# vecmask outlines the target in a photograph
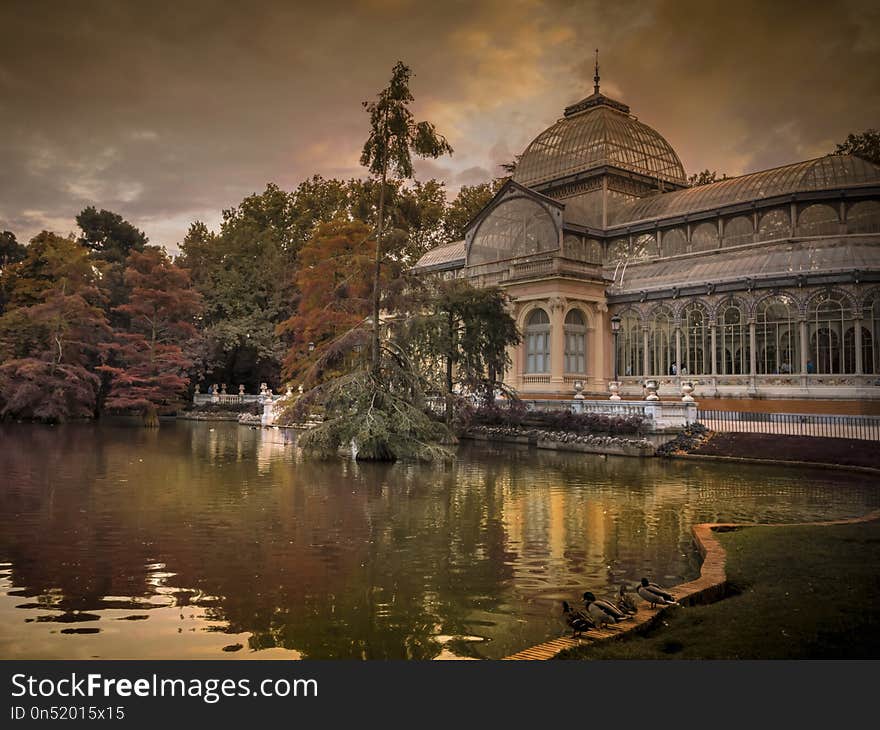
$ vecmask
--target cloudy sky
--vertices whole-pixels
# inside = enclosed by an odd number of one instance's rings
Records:
[[[489,178],[560,115],[565,105],[591,93],[592,50],[599,46],[603,91],[628,103],[635,115],[664,134],[691,173],[706,168],[737,174],[825,154],[849,133],[880,125],[880,5],[875,0],[694,2],[690,1],[477,0],[241,1],[179,0],[175,2],[0,0],[0,229],[10,229],[24,242],[44,227],[64,234],[75,229],[74,216],[88,204],[117,211],[145,231],[152,241],[173,248],[194,218],[216,227],[222,211],[271,181],[289,189],[313,173],[345,177],[363,175],[357,161],[368,123],[360,104],[384,86],[397,59],[412,66],[416,116],[433,121],[454,147],[454,156],[417,165],[418,176],[443,178],[451,190]]]

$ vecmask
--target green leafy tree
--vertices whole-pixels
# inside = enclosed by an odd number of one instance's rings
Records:
[[[0,270],[6,266],[15,263],[24,259],[26,254],[26,248],[18,242],[15,235],[10,231],[2,231],[0,234]]]
[[[180,264],[190,272],[194,285],[204,298],[204,310],[199,323],[203,336],[202,366],[215,382],[242,383],[253,389],[260,382],[278,383],[284,345],[275,330],[277,325],[290,317],[296,303],[292,285],[298,252],[302,244],[298,227],[303,219],[302,211],[297,210],[293,196],[270,183],[264,192],[246,197],[237,207],[224,211],[220,233],[212,235],[202,223],[194,223],[181,245]]]
[[[836,149],[834,154],[852,154],[875,164],[880,165],[880,131],[874,128],[870,128],[859,134],[850,133],[844,142],[837,144]]]
[[[496,179],[495,181],[482,183],[471,186],[462,186],[457,196],[447,208],[444,215],[443,227],[447,242],[463,239],[466,226],[489,202],[503,183],[503,179]]]
[[[146,235],[118,214],[104,209],[97,211],[95,207],[89,206],[77,215],[76,221],[82,232],[81,242],[101,259],[112,262],[124,262],[131,251],[142,251],[148,242]]]
[[[710,184],[721,180],[728,179],[727,175],[723,174],[719,178],[717,171],[711,171],[706,169],[698,173],[692,174],[688,179],[689,186],[694,187]]]
[[[413,177],[412,153],[422,157],[436,158],[451,153],[452,149],[444,137],[437,133],[433,124],[426,121],[416,122],[408,106],[414,99],[409,89],[411,69],[399,61],[394,67],[389,85],[380,92],[376,101],[362,103],[370,117],[370,132],[362,151],[361,162],[380,183],[380,193],[377,216],[375,264],[373,276],[373,313],[372,369],[374,377],[378,377],[380,368],[380,330],[379,323],[381,291],[380,287],[381,267],[384,254],[383,241],[385,222],[385,207],[386,187],[389,176],[407,180]]]
[[[399,338],[415,362],[422,363],[427,377],[442,370],[443,376],[442,389],[449,397],[458,386],[463,390],[483,393],[489,403],[494,402],[494,392],[510,363],[507,348],[521,342],[515,321],[508,310],[509,299],[505,292],[497,287],[476,288],[464,280],[438,281],[422,288],[412,299],[413,311],[404,319]],[[452,402],[450,398],[447,403],[447,421],[452,423]]]

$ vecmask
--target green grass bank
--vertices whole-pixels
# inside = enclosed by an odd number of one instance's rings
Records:
[[[727,571],[733,595],[715,604],[671,609],[648,633],[617,641],[562,651],[558,659],[731,659],[880,658],[880,520],[867,523],[827,526],[753,527],[720,534],[720,540],[727,553]]]

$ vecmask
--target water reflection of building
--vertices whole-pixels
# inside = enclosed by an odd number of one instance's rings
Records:
[[[661,395],[678,393],[681,379],[696,379],[699,398],[848,399],[851,409],[863,409],[863,401],[880,399],[880,166],[851,155],[827,156],[690,188],[678,155],[662,135],[632,115],[628,106],[599,92],[598,76],[593,94],[565,109],[563,117],[535,138],[522,154],[514,175],[465,229],[464,239],[426,252],[415,269],[425,275],[466,278],[478,285],[501,285],[513,298],[513,313],[524,336],[522,344],[511,351],[513,366],[504,379],[528,396],[571,395],[575,381],[585,382],[587,390],[603,396],[614,373],[610,317],[622,319],[616,353],[624,394],[640,395],[640,381],[649,376],[661,379]]]

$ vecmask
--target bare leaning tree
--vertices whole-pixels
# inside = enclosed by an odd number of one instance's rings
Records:
[[[360,161],[380,183],[380,189],[377,219],[372,311],[372,351],[371,366],[374,377],[378,377],[381,362],[379,317],[380,313],[381,283],[386,187],[389,173],[395,178],[407,180],[413,177],[412,154],[427,158],[437,158],[453,151],[446,139],[437,132],[433,124],[426,121],[416,122],[408,106],[414,99],[409,89],[409,83],[412,73],[409,67],[399,61],[394,67],[389,85],[379,93],[376,101],[363,102],[363,106],[370,115],[370,134],[364,145]]]

